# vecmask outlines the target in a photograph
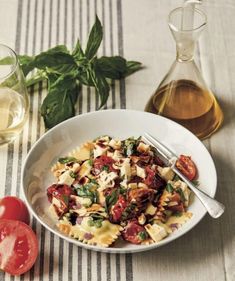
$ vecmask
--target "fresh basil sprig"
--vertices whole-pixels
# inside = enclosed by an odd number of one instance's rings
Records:
[[[105,105],[109,96],[110,87],[107,79],[121,79],[141,69],[141,63],[134,61],[128,61],[120,56],[106,57],[108,56],[97,57],[97,53],[103,38],[103,29],[99,19],[96,15],[96,20],[89,34],[85,52],[82,48],[79,39],[71,53],[65,45],[59,45],[35,56],[18,56],[23,72],[27,79],[26,84],[28,87],[44,80],[48,80],[48,94],[44,100],[40,110],[43,117],[46,128],[50,128],[63,121],[75,115],[75,106],[81,85],[95,87],[96,91],[100,98],[100,108]],[[36,69],[36,73],[32,74],[31,72]]]

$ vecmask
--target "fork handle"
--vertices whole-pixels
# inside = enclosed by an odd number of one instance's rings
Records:
[[[225,207],[224,205],[208,195],[204,192],[199,189],[188,180],[176,167],[172,167],[173,171],[183,180],[194,193],[198,198],[204,206],[210,215],[210,216],[214,218],[218,218],[224,213]]]

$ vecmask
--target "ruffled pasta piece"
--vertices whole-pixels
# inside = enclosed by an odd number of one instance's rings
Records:
[[[58,228],[64,233],[80,241],[89,245],[95,245],[105,247],[107,247],[114,243],[118,238],[122,229],[121,225],[112,224],[107,220],[102,221],[102,225],[99,229],[95,226],[89,226],[88,222],[90,218],[86,217],[82,220],[81,224],[77,224],[73,226],[67,221],[65,220],[59,222]]]
[[[60,174],[61,175],[65,168],[65,165],[60,163],[61,162],[59,162],[55,163],[51,168],[51,171],[56,178],[59,178]]]
[[[157,220],[165,221],[166,214],[165,216],[164,212],[166,210],[166,206],[167,206],[171,199],[171,193],[170,193],[166,190],[164,190],[164,191],[160,198],[159,197],[158,207],[156,213],[154,217],[154,219],[159,219]]]
[[[147,239],[142,242],[141,241],[141,245],[150,245],[154,243],[156,243],[150,238]]]
[[[169,217],[167,221],[166,220],[166,225],[172,229],[172,231],[176,230],[177,229],[187,222],[192,217],[192,213],[190,212],[185,212],[180,215],[182,216],[174,216],[174,215]]]
[[[86,160],[90,158],[91,152],[94,148],[94,143],[90,142],[87,142],[82,145],[83,146],[78,147],[75,149],[70,153],[69,152],[69,156],[74,157],[80,161],[82,161]]]

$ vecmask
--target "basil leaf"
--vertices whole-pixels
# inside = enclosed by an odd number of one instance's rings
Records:
[[[125,76],[128,76],[137,71],[141,69],[142,69],[142,64],[140,62],[134,61],[127,61],[126,68]]]
[[[32,56],[22,55],[18,55],[19,62],[22,70],[25,76],[27,76],[27,74],[35,68],[34,61],[34,57]]]
[[[85,57],[83,56],[85,56],[83,51],[81,47],[80,40],[78,39],[75,47],[72,53],[72,55],[74,58],[74,59],[79,61]]]
[[[62,164],[66,164],[72,162],[77,162],[77,159],[74,157],[62,157],[58,159],[58,162]]]
[[[77,195],[81,197],[90,198],[92,202],[93,203],[97,203],[98,201],[98,195],[96,191],[97,190],[93,190],[94,186],[94,185],[89,183],[83,186],[79,185],[76,187]]]
[[[110,88],[104,76],[94,69],[90,67],[89,70],[90,70],[91,78],[98,94],[100,98],[100,103],[99,108],[101,108],[107,101],[109,94],[109,90]]]
[[[77,87],[76,81],[73,77],[69,76],[62,76],[57,79],[55,83],[49,85],[49,92],[43,102],[41,109],[41,113],[44,119],[45,125],[47,128],[51,128],[61,122],[73,116],[74,116],[75,112],[74,105],[72,101],[72,95],[76,95],[71,92],[76,91],[76,85]]]
[[[119,190],[117,189],[116,189],[112,191],[110,195],[108,195],[105,199],[105,208],[107,213],[108,213],[112,206],[117,202],[119,194]]]
[[[115,79],[119,79],[123,77],[124,77],[124,73],[126,72],[126,60],[123,58],[119,56],[109,57],[104,56],[100,58],[95,60],[95,66],[97,70],[103,74],[106,78]]]
[[[167,183],[166,188],[166,190],[170,193],[172,193],[174,190],[173,186],[169,183]]]
[[[89,60],[93,58],[97,52],[102,40],[103,36],[103,31],[101,23],[98,17],[96,15],[96,20],[90,32],[86,48],[85,53],[86,58]]]
[[[181,199],[183,202],[187,200],[186,199],[183,192],[181,188],[177,188],[179,189],[176,189],[176,192],[180,195]]]

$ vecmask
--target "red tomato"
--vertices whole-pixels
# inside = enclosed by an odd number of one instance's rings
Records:
[[[9,220],[5,219],[1,219],[0,222],[0,269],[13,275],[19,275],[24,273],[28,271],[32,267],[36,260],[38,253],[38,243],[36,235],[30,227],[24,223],[19,221]]]
[[[127,203],[125,199],[122,195],[119,195],[119,197],[117,201],[112,207],[110,212],[112,217],[112,222],[119,222],[121,219],[122,213],[127,206]]]
[[[136,219],[132,219],[134,220],[129,221],[127,225],[122,233],[124,240],[128,241],[134,244],[140,244],[143,240],[140,234],[140,233],[144,233],[147,238],[147,234],[144,227],[140,225]]]
[[[180,156],[177,162],[176,161],[176,166],[182,173],[185,176],[190,180],[192,180],[196,177],[197,171],[196,167],[194,163],[191,159],[191,157],[183,155],[180,155]]]
[[[28,210],[24,202],[20,199],[16,197],[12,196],[7,196],[1,199],[0,200],[0,219],[8,219],[17,220],[27,223],[25,224],[29,224],[30,220],[30,218]]]
[[[115,162],[112,158],[108,156],[103,155],[99,157],[97,157],[94,161],[94,167],[96,174],[98,174],[105,168],[103,167],[107,167],[108,171],[111,172],[115,172],[116,170],[117,169],[113,168],[113,165]]]
[[[63,198],[67,197],[73,194],[75,194],[71,187],[65,184],[63,185],[57,184],[53,184],[47,188],[47,195],[50,202],[52,202],[52,197],[54,197],[58,199],[59,200],[63,200]]]

